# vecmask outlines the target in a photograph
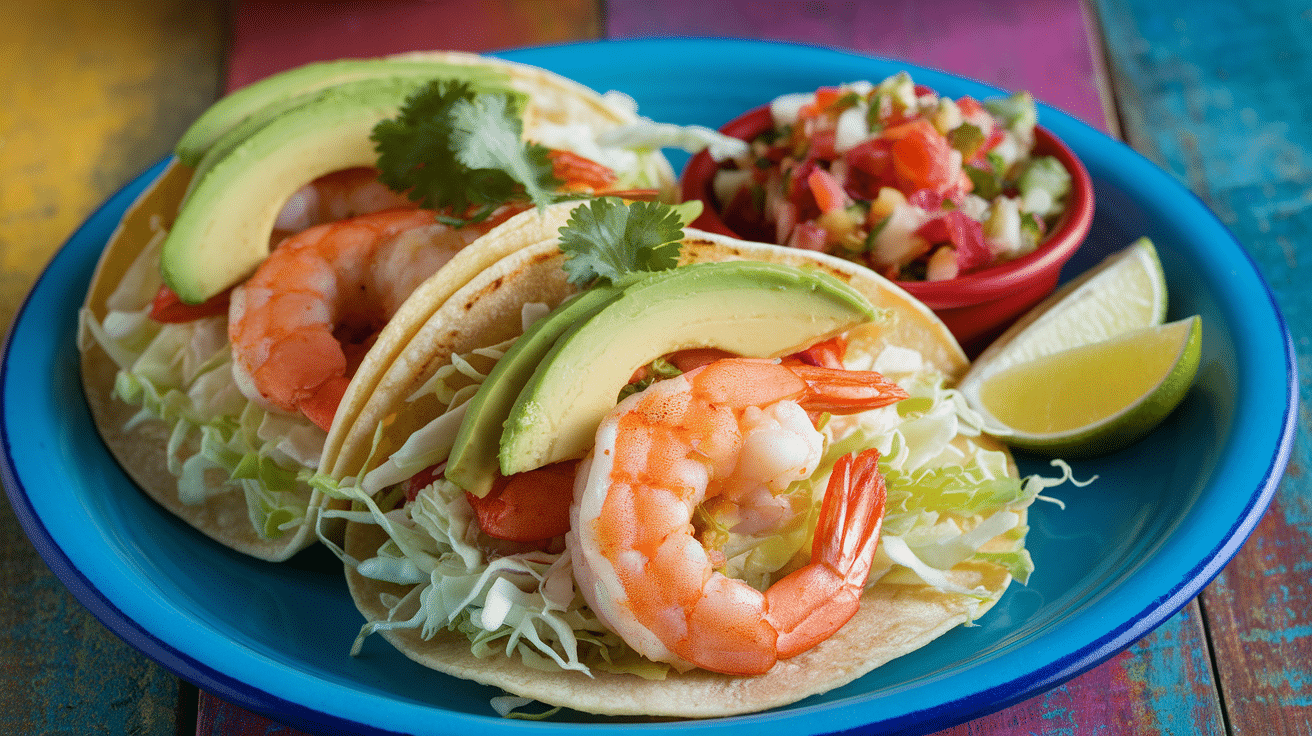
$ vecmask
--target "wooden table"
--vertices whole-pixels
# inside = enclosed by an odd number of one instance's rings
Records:
[[[361,8],[328,0],[246,1],[138,0],[117,3],[16,1],[7,3],[1,28],[0,110],[0,325],[7,325],[42,267],[67,236],[105,197],[166,154],[184,126],[223,90],[305,60],[423,48],[484,50],[586,39],[673,35],[749,37],[828,45],[945,69],[1003,87],[1023,90],[1125,140],[1193,189],[1238,236],[1273,289],[1292,331],[1302,373],[1309,375],[1312,259],[1306,251],[1312,226],[1312,114],[1307,104],[1312,68],[1312,11],[1288,0],[1248,4],[1193,0],[1037,0],[895,0],[881,4],[696,0],[435,1],[377,0]],[[1312,486],[1303,474],[1310,451],[1302,414],[1292,460],[1270,510],[1238,556],[1196,600],[1129,649],[1059,688],[942,734],[1044,734],[1312,734]],[[0,513],[0,610],[5,644],[0,651],[0,734],[293,734],[291,730],[199,691],[123,644],[91,618],[42,564],[7,506]]]

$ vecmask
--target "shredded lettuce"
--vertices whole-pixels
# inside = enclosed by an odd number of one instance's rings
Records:
[[[148,317],[150,303],[161,282],[157,271],[158,249],[165,231],[158,226],[156,236],[137,258],[107,302],[108,313],[102,322],[84,307],[79,316],[81,345],[99,345],[119,367],[113,387],[114,397],[139,408],[125,429],[152,420],[169,426],[168,471],[178,479],[178,497],[184,504],[198,504],[222,493],[243,493],[252,527],[262,538],[275,538],[300,526],[307,514],[311,492],[308,481],[318,463],[326,435],[305,419],[269,412],[244,398],[233,379],[231,354],[224,317],[212,317],[179,324],[159,324]]]

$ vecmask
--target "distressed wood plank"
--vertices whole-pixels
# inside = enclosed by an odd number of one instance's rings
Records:
[[[1299,428],[1289,466],[1271,508],[1241,552],[1204,593],[1203,604],[1217,661],[1219,682],[1232,734],[1312,734],[1312,541],[1312,488],[1308,476],[1308,363],[1312,338],[1312,262],[1304,251],[1312,224],[1312,113],[1306,103],[1312,71],[1312,20],[1305,5],[1287,0],[1244,4],[1146,0],[1100,0],[1095,4],[1106,32],[1113,85],[1122,102],[1126,137],[1132,144],[1193,189],[1239,238],[1269,283],[1291,330],[1301,376]]]
[[[993,736],[1001,734],[1033,734],[1047,736],[1107,736],[1111,734],[1135,734],[1143,736],[1187,736],[1224,733],[1224,728],[1197,600],[1192,602],[1149,636],[1095,668],[1064,685],[999,712],[938,733],[934,736]]]
[[[727,0],[715,3],[710,13],[705,0],[665,0],[659,4],[636,0],[612,0],[608,4],[606,35],[612,38],[689,35],[754,38],[820,45],[902,60],[976,79],[1005,89],[1030,91],[1036,98],[1065,111],[1104,131],[1115,130],[1101,99],[1097,47],[1089,45],[1083,9],[1079,0],[1034,0],[1027,2],[989,2],[985,0],[890,0],[878,3],[761,3],[754,0]]]
[[[375,56],[406,51],[438,49],[479,52],[520,46],[566,42],[598,38],[601,26],[599,5],[596,0],[560,0],[548,3],[535,0],[374,0],[369,3],[344,3],[333,0],[294,0],[288,3],[271,0],[241,0],[234,4],[227,86],[231,90],[277,71],[313,61],[338,58]]]
[[[20,302],[49,258],[82,220],[109,195],[166,154],[180,131],[217,94],[224,19],[220,3],[179,0],[133,0],[110,12],[93,0],[73,0],[57,3],[7,3],[0,38],[6,61],[0,68],[0,171],[0,324],[7,329]],[[113,636],[79,605],[42,562],[22,532],[7,503],[0,512],[0,624],[0,734],[172,734],[193,716],[178,712],[179,680]]]

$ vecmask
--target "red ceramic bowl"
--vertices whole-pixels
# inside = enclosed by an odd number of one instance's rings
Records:
[[[1071,174],[1072,186],[1062,218],[1035,251],[1022,257],[948,280],[929,282],[896,282],[899,286],[929,306],[944,322],[969,354],[975,355],[1014,320],[1055,289],[1063,265],[1075,254],[1090,229],[1094,207],[1093,187],[1088,172],[1067,146],[1045,129],[1035,129],[1035,154],[1055,156]],[[736,237],[719,216],[711,182],[718,166],[704,150],[690,159],[680,180],[683,200],[699,199],[705,203],[703,214],[692,224],[695,228]],[[748,112],[723,126],[721,132],[748,141],[772,126],[768,105]]]

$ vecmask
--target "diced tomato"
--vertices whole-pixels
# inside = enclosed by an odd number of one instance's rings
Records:
[[[570,527],[569,510],[573,497],[574,481],[578,460],[557,463],[507,477],[498,476],[488,494],[481,498],[467,492],[466,496],[475,513],[480,529],[491,537],[514,542],[537,542],[565,534]]]
[[[810,145],[808,149],[808,157],[829,161],[835,159],[838,155],[835,147],[836,133],[833,129],[815,131],[810,138]]]
[[[907,195],[908,203],[927,212],[934,212],[942,209],[944,198],[943,194],[933,189],[919,189]]]
[[[820,110],[825,110],[833,106],[837,101],[843,97],[844,93],[839,87],[820,87],[815,94],[815,107]]]
[[[898,136],[892,143],[893,166],[904,193],[924,188],[931,188],[941,193],[956,184],[958,171],[954,168],[951,154],[952,149],[947,139],[936,130],[931,123],[922,119],[898,127]]]
[[[809,184],[810,173],[818,168],[818,162],[814,159],[807,159],[800,164],[791,172],[787,195],[788,201],[796,208],[796,221],[803,221],[815,219],[820,213],[820,209]]]
[[[885,127],[880,133],[880,138],[892,142],[913,134],[919,128],[923,128],[927,126],[932,129],[932,124],[922,118],[917,118]]]
[[[847,151],[844,158],[848,164],[848,175],[845,184],[846,191],[853,199],[864,200],[873,200],[881,187],[896,185],[892,162],[891,141],[877,138],[864,141]]]
[[[916,96],[919,97],[926,95],[937,95],[936,91],[932,88],[921,84],[914,84],[913,89]]]
[[[859,169],[875,176],[884,176],[890,173],[892,168],[891,147],[891,142],[880,137],[863,141],[847,151],[845,157],[850,167]]]
[[[956,99],[955,101],[959,109],[964,117],[969,118],[979,114],[984,111],[982,104],[970,96],[964,96]]]
[[[740,237],[748,240],[769,241],[773,233],[773,227],[756,203],[751,186],[744,186],[739,189],[723,209],[721,216],[726,226]]]
[[[828,231],[814,222],[809,221],[798,223],[793,229],[792,236],[787,244],[791,247],[817,251],[824,251],[828,241]]]
[[[846,194],[841,184],[829,171],[817,167],[812,170],[808,177],[807,182],[818,207],[822,213],[826,213],[844,208],[847,204]]]
[[[230,294],[229,289],[199,304],[190,304],[183,302],[179,296],[166,285],[161,285],[154,297],[148,314],[151,319],[163,323],[183,323],[203,318],[227,313]]]
[[[956,260],[960,272],[965,272],[986,265],[993,259],[984,237],[981,224],[959,210],[951,210],[931,220],[917,230],[916,234],[932,244],[951,242],[957,251]]]

